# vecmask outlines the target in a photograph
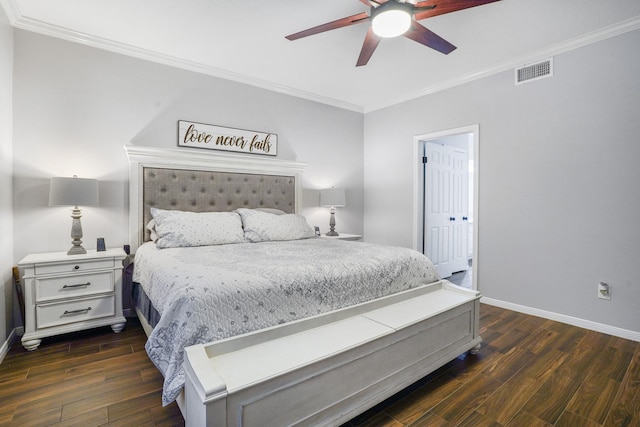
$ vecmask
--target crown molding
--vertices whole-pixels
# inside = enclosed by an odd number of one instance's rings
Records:
[[[91,35],[23,16],[18,7],[16,0],[0,0],[0,4],[4,9],[11,25],[15,28],[69,41],[157,63],[245,84],[296,97],[361,113],[363,112],[362,106],[357,105],[286,86],[225,70],[219,68],[161,53],[141,48],[131,45]]]
[[[145,60],[245,84],[343,109],[361,113],[367,113],[382,109],[448,89],[553,56],[582,47],[635,30],[640,29],[640,17],[635,17],[576,38],[518,57],[457,77],[418,90],[409,96],[400,97],[376,104],[366,105],[357,105],[271,82],[191,61],[75,31],[23,16],[20,11],[16,0],[0,0],[0,4],[4,9],[12,26],[16,28],[41,34]]]
[[[397,98],[386,103],[377,105],[365,106],[364,111],[366,113],[389,107],[470,82],[532,63],[604,40],[632,31],[640,29],[640,17],[635,17],[579,37],[573,38],[553,46],[511,59],[493,66],[480,69],[466,75],[454,78],[422,89],[422,90],[415,92],[412,96]]]

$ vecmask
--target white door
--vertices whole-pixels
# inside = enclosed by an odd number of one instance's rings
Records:
[[[425,147],[424,192],[424,239],[423,246],[426,254],[435,265],[441,278],[449,277],[452,273],[467,269],[468,235],[468,156],[467,151],[431,142],[426,142]]]

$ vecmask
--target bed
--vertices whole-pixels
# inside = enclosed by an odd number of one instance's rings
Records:
[[[431,262],[420,254],[409,249],[317,238],[300,213],[301,209],[303,163],[268,158],[184,150],[125,146],[130,164],[130,241],[135,254],[136,311],[148,335],[147,352],[164,376],[163,405],[177,399],[187,425],[233,426],[338,425],[388,397],[480,343],[478,331],[479,294],[439,280]],[[208,232],[212,220],[221,229]]]

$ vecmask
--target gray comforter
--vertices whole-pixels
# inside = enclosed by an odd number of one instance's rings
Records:
[[[431,262],[423,255],[411,249],[319,238],[283,242],[247,243],[176,249],[157,249],[153,243],[148,243],[137,249],[133,281],[139,282],[161,316],[146,345],[148,355],[164,376],[163,405],[169,404],[176,398],[184,384],[183,349],[190,345],[209,342],[249,332],[345,307],[415,287],[438,280],[437,272]]]

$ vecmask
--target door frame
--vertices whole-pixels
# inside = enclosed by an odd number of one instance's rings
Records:
[[[474,290],[478,290],[479,239],[479,179],[480,163],[479,124],[475,124],[456,128],[438,131],[414,136],[413,143],[413,186],[414,190],[413,199],[413,248],[424,253],[424,249],[422,239],[424,228],[424,169],[422,166],[422,143],[431,140],[441,139],[445,137],[463,134],[473,134],[474,163],[473,186],[473,240],[472,285]]]

